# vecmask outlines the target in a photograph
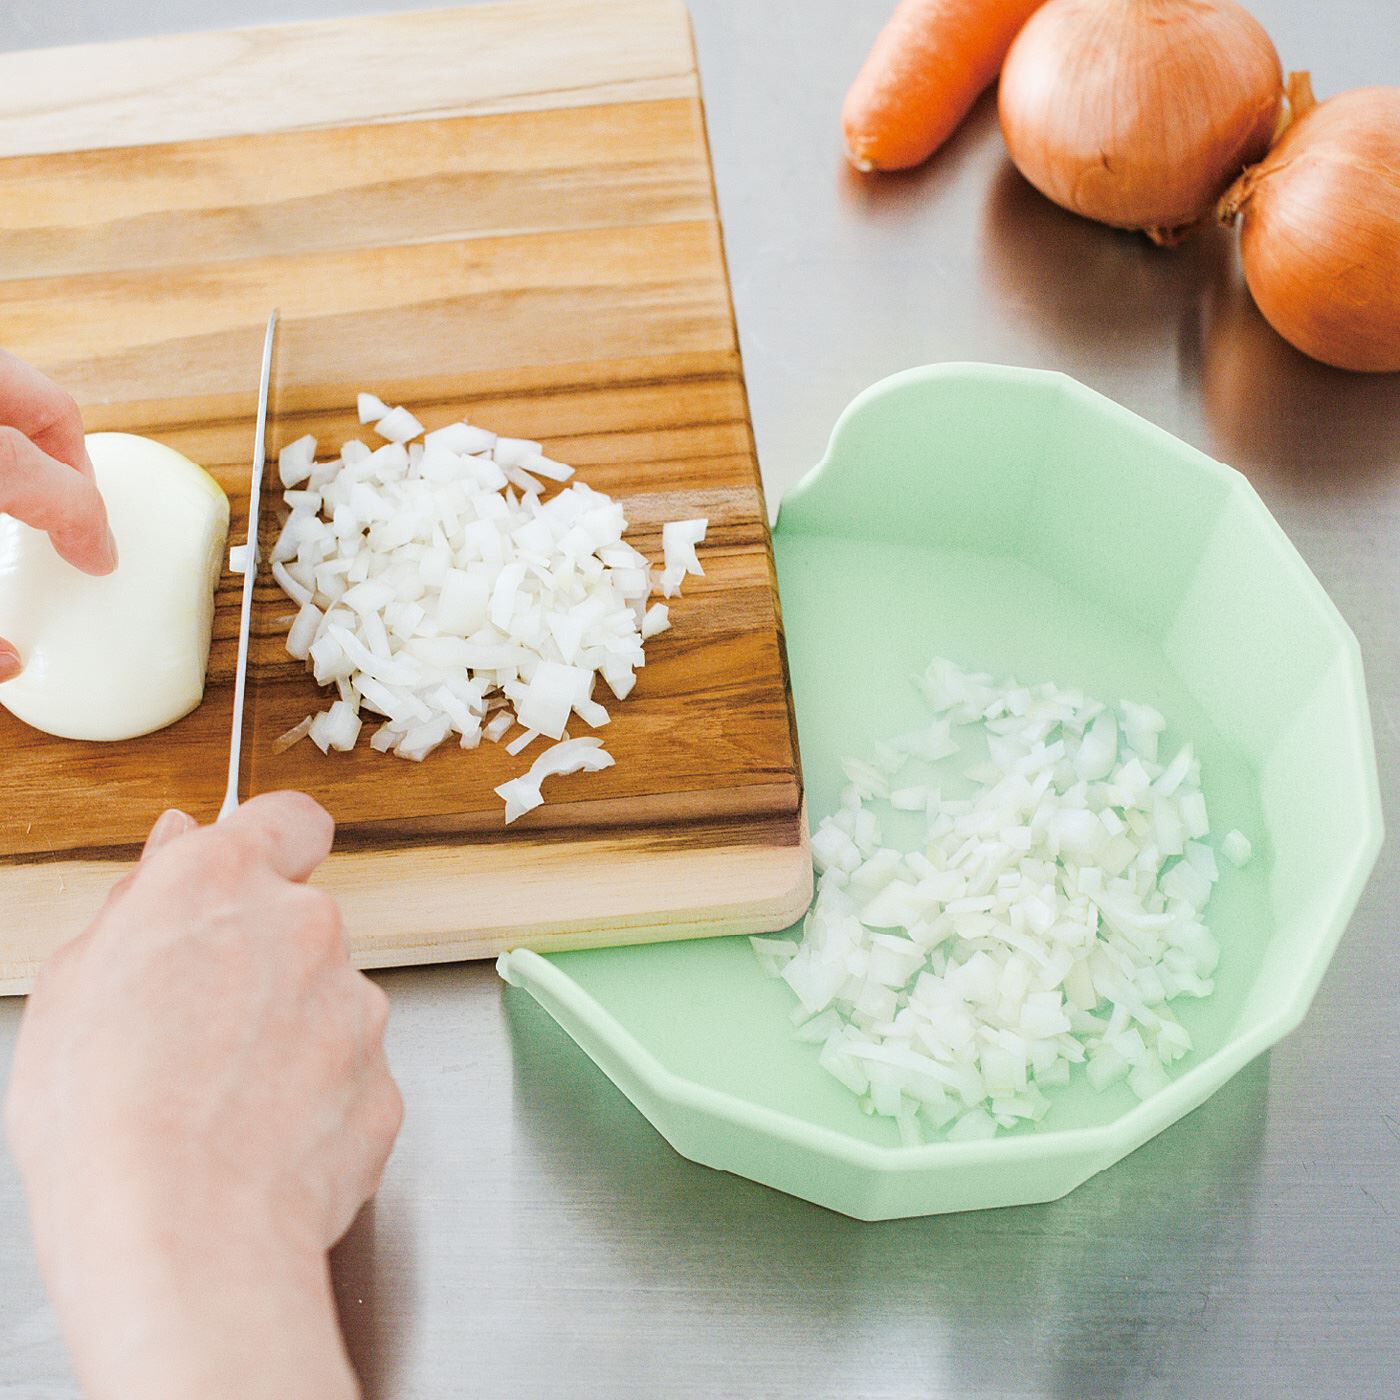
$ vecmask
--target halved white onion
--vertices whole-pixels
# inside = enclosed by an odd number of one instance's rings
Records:
[[[0,686],[0,703],[31,726],[68,739],[120,741],[162,729],[192,711],[202,699],[212,626],[214,591],[222,570],[229,517],[228,500],[219,486],[203,469],[164,444],[126,433],[93,433],[85,439],[118,549],[119,567],[105,578],[86,576],[60,558],[46,535],[12,518],[0,515],[0,634],[17,645],[25,664],[20,676]]]

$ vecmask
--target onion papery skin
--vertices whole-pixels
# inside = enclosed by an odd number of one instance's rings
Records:
[[[1299,115],[1267,157],[1244,174],[1221,203],[1221,218],[1228,223],[1241,216],[1241,255],[1246,281],[1260,311],[1278,333],[1306,355],[1334,367],[1359,372],[1400,372],[1400,88],[1373,87],[1342,93]]]
[[[1282,73],[1276,49],[1259,23],[1233,0],[1051,0],[1029,20],[1014,42],[1003,67],[998,99],[1001,127],[1013,161],[1031,185],[1068,210],[1114,227],[1144,230],[1158,242],[1173,243],[1208,214],[1231,181],[1269,149],[1282,104]]]

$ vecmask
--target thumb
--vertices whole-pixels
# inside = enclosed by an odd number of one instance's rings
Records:
[[[197,827],[196,820],[181,810],[172,808],[164,812],[154,824],[143,848],[141,859],[144,861],[160,848]]]
[[[158,850],[198,826],[197,821],[179,809],[168,809],[155,822],[143,848],[139,861],[113,884],[104,903],[104,910],[109,909],[121,899],[137,878],[143,863]]]
[[[23,668],[23,662],[19,653],[12,644],[0,637],[0,684],[15,679],[21,672]]]

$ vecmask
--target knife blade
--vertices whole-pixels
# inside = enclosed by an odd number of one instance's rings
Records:
[[[241,552],[243,582],[231,730],[227,785],[218,817],[221,821],[239,806],[246,747],[244,743],[248,663],[253,600],[259,561],[259,529],[263,481],[266,464],[266,434],[272,355],[279,313],[274,309],[268,317],[262,355],[249,501],[247,541]]]

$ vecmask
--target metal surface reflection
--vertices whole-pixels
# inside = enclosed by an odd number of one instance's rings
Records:
[[[1163,1329],[1194,1322],[1249,1253],[1253,1238],[1252,1186],[1258,1177],[1268,1096],[1268,1060],[1262,1058],[1179,1124],[1058,1202],[987,1212],[865,1225],[686,1161],[666,1145],[524,992],[505,993],[506,1024],[511,1038],[517,1132],[542,1176],[536,1186],[572,1224],[569,1248],[590,1254],[598,1275],[635,1279],[704,1299],[705,1310],[733,1310],[761,1298],[763,1336],[747,1344],[776,1358],[784,1337],[818,1329],[832,1342],[828,1359],[842,1377],[893,1372],[933,1394],[964,1395],[982,1391],[993,1376],[999,1393],[1085,1396],[1140,1392],[1159,1367],[1158,1339]],[[984,1348],[993,1337],[999,1345],[993,1362]]]

